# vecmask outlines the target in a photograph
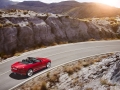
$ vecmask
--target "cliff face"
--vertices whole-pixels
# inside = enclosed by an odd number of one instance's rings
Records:
[[[119,38],[120,34],[120,32],[119,28],[120,28],[119,24],[112,25],[110,20],[106,19],[93,19],[85,21],[86,20],[81,20],[72,18],[67,16],[50,14],[43,14],[33,13],[33,11],[31,15],[30,13],[24,15],[24,14],[19,15],[14,13],[8,15],[3,14],[1,18],[0,19],[0,53],[11,54],[15,53],[16,51],[23,50],[38,46],[43,45],[50,45],[54,43],[69,42],[73,42],[86,41],[90,39],[95,39],[97,40],[111,38]],[[118,22],[120,22],[116,20],[118,19],[115,20]]]

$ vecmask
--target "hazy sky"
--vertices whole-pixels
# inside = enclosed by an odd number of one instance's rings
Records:
[[[81,2],[97,2],[102,3],[113,6],[118,7],[120,7],[120,0],[77,0],[75,1]],[[68,1],[66,0],[11,0],[14,1],[19,1],[17,2],[24,1],[39,1],[47,3],[50,3],[64,1]],[[75,0],[68,0],[70,1],[74,1]]]

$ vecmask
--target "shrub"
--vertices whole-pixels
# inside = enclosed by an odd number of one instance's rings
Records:
[[[117,32],[117,30],[120,24],[118,23],[114,23],[116,24],[111,24],[111,28],[112,28],[114,32]]]
[[[83,61],[82,64],[85,68],[86,67],[90,65],[91,64],[87,61]]]
[[[49,81],[53,83],[60,81],[59,80],[59,75],[56,73],[57,74],[53,74],[52,77],[51,75]]]
[[[100,81],[101,85],[107,85],[111,86],[112,84],[107,81],[109,80],[105,79],[102,79],[101,77]]]
[[[13,55],[16,56],[20,56],[22,54],[19,52],[17,52]]]
[[[23,12],[24,16],[25,15],[29,13],[26,11]]]
[[[113,17],[108,20],[109,21],[116,23],[117,23],[117,20]]]
[[[67,66],[64,68],[64,72],[66,72],[70,75],[71,75],[75,72],[74,71],[73,67]]]
[[[0,28],[4,27],[3,26],[3,24],[0,24]]]
[[[54,42],[50,45],[53,46],[58,45],[56,44],[58,43]]]
[[[0,15],[1,18],[3,16],[1,15]]]
[[[87,88],[84,90],[94,90],[91,88]]]
[[[69,18],[71,17],[67,15],[66,17],[65,15],[65,18]]]
[[[2,26],[6,27],[15,26],[11,23],[7,23]]]
[[[19,27],[19,24],[13,24],[14,27]]]
[[[47,75],[48,79],[50,76],[50,72],[48,72]]]
[[[88,40],[90,41],[96,41],[96,40],[92,38],[90,39]]]
[[[95,61],[93,62],[100,62],[102,60],[98,58],[93,60]]]
[[[41,89],[39,90],[48,90],[46,86],[46,82],[42,82]]]
[[[76,72],[80,70],[83,66],[81,63],[76,63],[78,64],[74,64],[76,65],[73,67],[75,73],[76,70]]]
[[[6,54],[2,52],[1,52],[0,55],[0,57],[2,57]]]

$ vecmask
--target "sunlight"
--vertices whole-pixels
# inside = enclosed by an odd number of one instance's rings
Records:
[[[119,0],[99,0],[98,2],[112,6],[118,6],[120,2]]]

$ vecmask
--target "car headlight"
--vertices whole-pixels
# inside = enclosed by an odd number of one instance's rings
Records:
[[[12,68],[13,70],[17,70],[17,68],[13,67]]]

